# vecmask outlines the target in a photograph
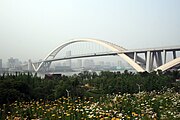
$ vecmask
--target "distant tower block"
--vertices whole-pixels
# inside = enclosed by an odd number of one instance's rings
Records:
[[[122,61],[119,60],[117,64],[118,67],[122,67]]]
[[[32,71],[32,62],[30,58],[28,61],[28,71]]]
[[[82,60],[80,59],[78,60],[77,61],[77,68],[81,68],[82,66]]]
[[[95,64],[93,60],[91,59],[85,59],[83,65],[83,67],[88,68],[93,68]]]
[[[0,71],[2,68],[2,59],[0,59]]]
[[[70,59],[66,61],[66,66],[69,66],[71,69],[71,60]],[[71,55],[71,51],[67,51],[66,53],[66,57],[70,57]]]

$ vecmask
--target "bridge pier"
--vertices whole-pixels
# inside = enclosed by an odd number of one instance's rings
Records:
[[[166,62],[166,58],[167,54],[166,50],[163,50],[163,57],[164,55],[163,59],[164,57],[163,64],[167,63]]]
[[[135,51],[134,53],[134,62],[136,62],[137,57],[137,53]]]
[[[156,58],[157,64],[156,63],[157,67],[158,67],[162,65],[162,56],[161,52],[157,52],[156,54]]]
[[[151,52],[149,51],[147,51],[146,56],[146,71],[149,72],[150,72],[150,66],[151,56]]]
[[[173,59],[176,59],[176,51],[173,51]]]

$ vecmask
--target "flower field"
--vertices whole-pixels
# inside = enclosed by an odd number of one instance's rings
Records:
[[[107,95],[98,99],[92,97],[86,98],[73,98],[69,97],[67,98],[63,97],[53,101],[42,101],[44,100],[25,102],[20,102],[16,101],[10,105],[4,104],[0,110],[1,119],[18,120],[34,119],[35,120],[54,120],[58,119],[67,120],[86,120],[90,119],[105,120],[124,120],[128,119],[135,120],[154,120],[158,119],[171,120],[180,120],[180,94],[172,91],[168,90],[164,92],[142,92],[135,94],[122,94],[124,95],[119,94]]]

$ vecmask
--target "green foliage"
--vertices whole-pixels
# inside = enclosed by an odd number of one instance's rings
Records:
[[[30,92],[30,86],[29,88],[28,84],[24,83],[23,81],[7,80],[0,80],[0,104],[9,103],[10,103],[18,99],[18,100],[23,99],[28,99]]]
[[[179,79],[180,75],[179,71],[166,72],[158,71],[156,74],[155,72],[149,73],[146,72],[142,73],[135,73],[124,71],[123,73],[119,72],[115,72],[103,71],[99,74],[92,72],[85,71],[77,75],[67,76],[61,76],[63,77],[52,79],[46,79],[38,77],[35,74],[34,76],[30,73],[24,74],[26,73],[17,73],[14,75],[8,74],[0,76],[0,104],[9,103],[13,102],[16,100],[25,100],[27,101],[35,99],[36,100],[42,99],[47,100],[53,100],[63,96],[80,97],[89,97],[91,96],[99,98],[101,96],[106,94],[119,93],[123,94],[124,93],[137,93],[143,91],[161,91],[166,88],[170,88],[174,87],[175,91],[179,92],[179,82],[176,82],[176,79]]]

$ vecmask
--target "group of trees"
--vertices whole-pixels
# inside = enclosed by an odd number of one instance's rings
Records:
[[[136,93],[142,91],[151,91],[153,90],[160,91],[166,88],[170,88],[174,87],[176,91],[179,91],[179,83],[175,80],[180,77],[180,71],[167,72],[163,73],[160,71],[157,73],[154,72],[150,73],[145,72],[143,73],[134,73],[126,71],[122,72],[115,72],[103,71],[99,74],[92,72],[85,71],[77,75],[67,76],[62,75],[60,78],[51,78],[53,79],[45,78],[41,78],[36,75],[32,75],[31,73],[17,73],[14,75],[7,74],[7,75],[4,74],[0,76],[0,104],[9,103],[13,102],[16,100],[24,100],[29,101],[33,99],[38,100],[38,99],[53,100],[63,96],[71,95],[73,97],[84,97],[82,96],[90,97],[88,96],[98,97],[105,94],[119,93]]]

